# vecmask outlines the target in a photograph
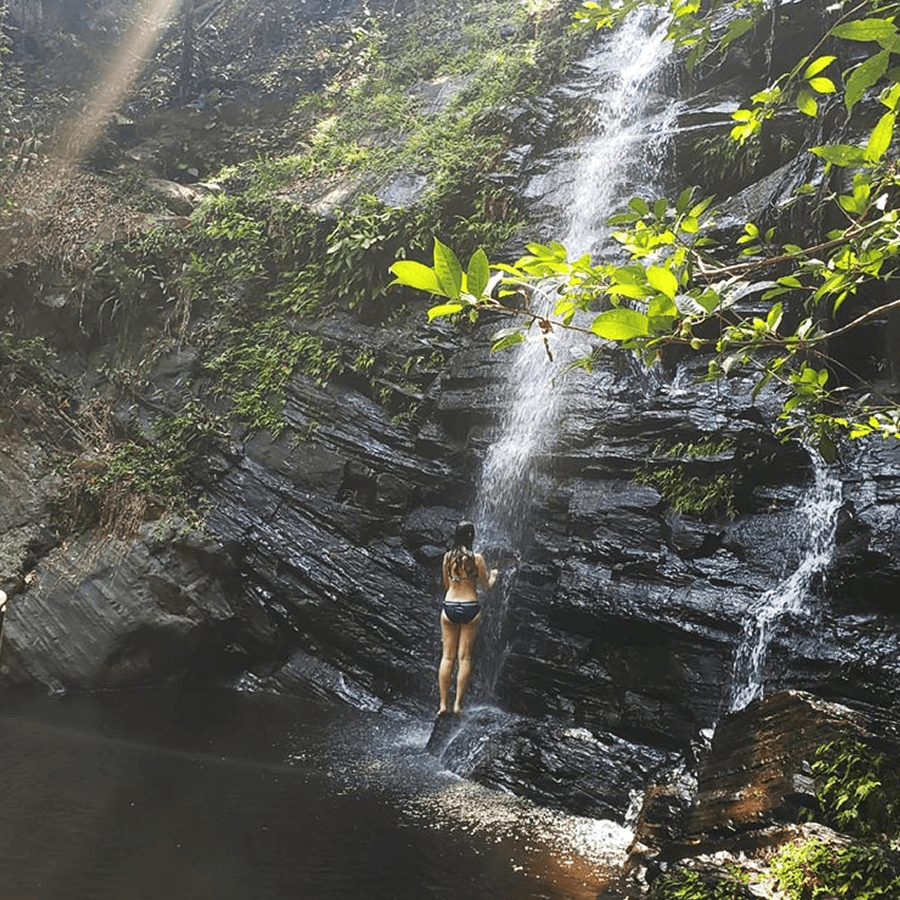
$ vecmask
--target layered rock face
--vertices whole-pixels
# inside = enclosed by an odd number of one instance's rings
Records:
[[[514,720],[478,726],[496,733],[489,747],[462,752],[466,734],[445,759],[480,779],[592,814],[624,816],[630,792],[675,766],[730,705],[734,659],[745,623],[766,591],[775,590],[798,565],[811,537],[804,506],[813,487],[810,459],[802,449],[775,441],[739,381],[716,390],[675,388],[676,381],[623,371],[624,361],[611,356],[608,371],[568,378],[566,409],[557,442],[538,468],[526,558],[503,571],[508,599],[502,624],[489,599],[471,704],[500,704]],[[287,416],[322,423],[304,442],[255,435],[222,460],[202,541],[148,527],[144,537],[127,543],[85,538],[43,556],[25,588],[12,595],[4,630],[2,664],[8,681],[73,689],[240,675],[243,687],[288,691],[299,682],[366,708],[392,708],[427,716],[436,704],[440,559],[456,521],[467,516],[507,363],[486,353],[479,334],[445,335],[460,342],[449,369],[421,386],[426,399],[413,426],[392,425],[383,409],[345,383],[322,388],[298,380],[292,387]],[[766,692],[790,686],[854,706],[894,709],[900,634],[888,587],[896,582],[896,457],[890,444],[862,449],[846,478],[834,562],[814,581],[807,605],[776,620],[763,669]],[[734,478],[737,514],[702,517],[676,513],[653,486],[634,482],[661,440],[693,441],[712,434],[735,442],[718,456],[685,461],[704,477],[723,472]],[[411,349],[425,334],[423,325],[390,339]],[[487,670],[503,658],[493,694],[486,694]],[[39,481],[21,502],[38,505]],[[25,482],[20,471],[6,467],[10,481]],[[359,340],[360,322],[344,338]]]
[[[379,328],[352,314],[322,326],[334,347],[372,349],[381,372],[438,346],[448,361],[440,370],[410,369],[418,404],[413,420],[397,423],[360,380],[340,375],[324,386],[298,375],[289,386],[284,413],[289,427],[279,439],[234,430],[206,485],[209,502],[203,538],[149,526],[136,538],[114,540],[93,533],[56,547],[46,504],[53,476],[51,462],[31,450],[59,422],[44,414],[32,434],[23,429],[25,407],[6,408],[0,474],[12,498],[2,511],[9,598],[0,663],[7,684],[74,690],[192,679],[227,681],[246,689],[286,691],[300,683],[361,707],[399,715],[430,716],[436,706],[440,560],[457,521],[471,515],[481,466],[508,401],[509,359],[486,350],[496,321],[461,327],[430,326],[415,312],[402,324]],[[774,400],[737,376],[715,386],[697,384],[705,365],[671,359],[648,373],[620,354],[608,353],[592,375],[571,371],[557,386],[564,399],[555,439],[534,463],[521,546],[484,550],[503,573],[493,606],[489,600],[470,703],[478,712],[439,747],[447,764],[474,778],[583,813],[624,818],[635,793],[696,764],[710,730],[728,710],[744,676],[734,665],[767,596],[778,596],[807,555],[820,523],[809,513],[816,488],[815,463],[802,447],[773,437]],[[832,473],[843,484],[831,556],[804,586],[802,600],[772,621],[759,673],[762,693],[798,688],[827,701],[896,713],[900,655],[900,446],[873,444],[848,449]],[[706,511],[678,511],[665,484],[692,482],[713,499]],[[159,390],[191,375],[192,355],[184,349],[161,363],[152,377]],[[552,106],[532,103],[518,121],[553,134]],[[542,149],[520,152],[522,183],[532,177]],[[89,371],[88,347],[72,347],[67,363],[74,371]],[[33,300],[25,289],[7,286],[9,301],[25,309]]]

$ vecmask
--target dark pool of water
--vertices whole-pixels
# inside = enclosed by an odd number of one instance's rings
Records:
[[[603,875],[594,850],[611,835],[607,829],[593,834],[591,823],[559,816],[458,781],[424,751],[428,725],[326,707],[314,702],[222,691],[180,691],[108,693],[50,698],[0,694],[0,900],[407,900],[481,900],[554,900],[595,897]]]

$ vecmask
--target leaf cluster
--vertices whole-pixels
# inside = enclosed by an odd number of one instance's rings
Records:
[[[650,893],[650,900],[748,900],[752,895],[748,893],[742,879],[728,877],[717,879],[704,879],[698,872],[685,868],[661,876],[654,881]]]
[[[82,424],[89,422],[85,435],[94,446],[86,453],[62,461],[59,467],[60,487],[53,500],[60,526],[65,532],[96,525],[106,532],[124,536],[135,532],[147,518],[172,512],[199,523],[198,495],[200,479],[205,471],[208,452],[222,440],[222,423],[197,400],[186,404],[178,414],[157,416],[148,435],[113,440],[108,408],[97,414],[96,404],[82,415]]]
[[[770,870],[778,890],[790,900],[829,900],[834,897],[849,898],[856,900],[892,900],[900,895],[900,856],[897,851],[883,844],[866,842],[849,844],[844,846],[830,846],[818,838],[807,841],[793,843],[784,848],[771,861]]]
[[[884,834],[900,836],[900,774],[891,767],[884,754],[858,740],[834,740],[820,746],[811,768],[817,780],[816,796],[825,822],[854,837],[869,838]]]
[[[883,754],[867,743],[856,739],[836,739],[820,746],[811,767],[816,779],[817,816],[853,840],[830,845],[819,839],[791,843],[781,850],[771,862],[771,872],[778,888],[791,900],[813,900],[834,897],[852,897],[856,900],[887,900],[900,896],[900,856],[896,839],[900,833],[900,778]]]
[[[654,449],[654,460],[648,461],[644,468],[636,472],[633,479],[636,484],[652,486],[678,512],[700,516],[704,516],[713,512],[720,512],[732,518],[736,513],[736,476],[733,466],[726,472],[714,472],[698,467],[695,462],[729,452],[735,444],[731,438],[716,439],[709,437],[697,441],[679,442],[665,446],[661,441]]]

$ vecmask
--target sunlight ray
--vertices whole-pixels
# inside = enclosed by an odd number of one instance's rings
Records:
[[[55,155],[66,162],[76,162],[85,158],[96,144],[109,119],[129,90],[142,69],[149,61],[149,57],[171,11],[179,4],[181,0],[145,0],[143,7],[128,31],[102,79],[95,89],[87,104],[85,111],[74,119],[63,129],[61,141]]]

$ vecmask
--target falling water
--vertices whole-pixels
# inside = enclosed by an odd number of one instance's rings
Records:
[[[810,586],[815,575],[821,572],[829,562],[833,552],[838,514],[842,500],[842,483],[826,466],[815,453],[811,453],[815,474],[815,484],[806,499],[802,512],[809,540],[799,565],[793,573],[774,588],[764,593],[749,611],[736,654],[733,668],[730,709],[734,711],[742,708],[762,695],[765,682],[765,666],[768,647],[781,617],[802,611],[808,600]]]
[[[593,136],[580,147],[578,158],[567,162],[554,176],[553,196],[569,220],[564,242],[572,259],[598,250],[609,236],[606,220],[632,193],[653,191],[659,176],[659,162],[665,151],[668,121],[674,114],[672,101],[660,93],[661,74],[669,51],[659,28],[651,34],[647,13],[633,16],[580,65],[578,91],[597,104]],[[499,612],[491,618],[487,640],[496,649],[489,664],[492,671],[479,679],[492,697],[505,654],[499,639],[509,593],[527,548],[532,506],[541,497],[543,465],[553,448],[565,399],[562,383],[573,356],[574,335],[559,328],[546,334],[533,325],[525,342],[517,347],[509,369],[503,413],[484,461],[473,516],[478,541],[492,564],[499,564],[503,571],[499,597],[493,600]],[[556,286],[550,282],[536,290],[532,309],[550,315]]]

